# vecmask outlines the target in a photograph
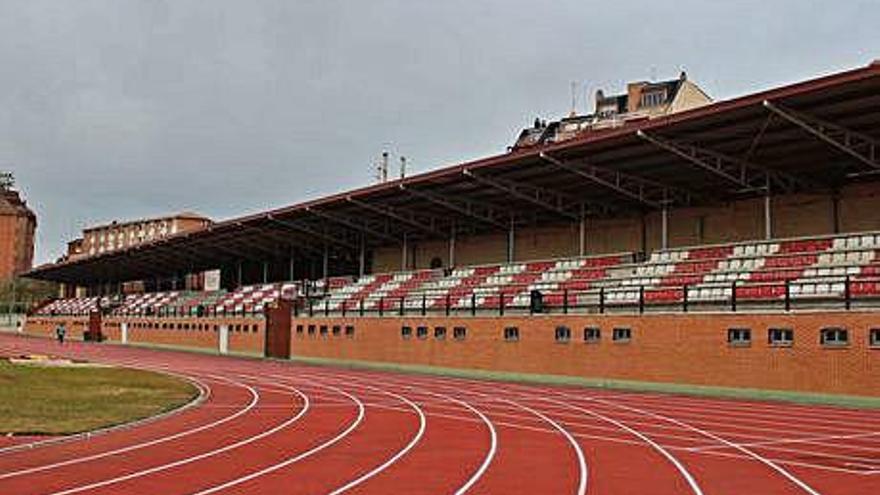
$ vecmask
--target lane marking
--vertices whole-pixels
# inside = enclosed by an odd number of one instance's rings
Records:
[[[781,475],[800,488],[811,495],[821,495],[819,492],[779,465],[771,460],[764,457],[745,447],[739,445],[713,433],[698,428],[673,418],[651,412],[652,411],[641,410],[642,413],[661,419],[675,423],[685,428],[691,429],[706,436],[742,452],[748,456],[764,464]],[[639,409],[605,400],[593,398],[588,400],[603,402],[612,405],[616,405],[622,408],[628,408],[632,410],[640,411]]]
[[[584,454],[579,444],[568,431],[555,421],[542,413],[529,407],[507,399],[496,399],[496,400],[513,404],[541,418],[560,432],[568,441],[573,448],[577,457],[579,474],[579,481],[576,493],[578,495],[585,495],[587,486],[587,479],[588,473]]]
[[[285,428],[297,421],[308,411],[310,402],[308,397],[296,388],[277,385],[282,388],[287,388],[303,400],[304,405],[296,415],[268,430],[226,446],[182,459],[169,463],[117,477],[52,493],[52,495],[67,495],[127,481],[195,462],[226,452],[257,441]]]
[[[355,487],[379,474],[410,452],[422,438],[426,429],[426,418],[422,409],[417,405],[408,399],[400,395],[390,392],[380,390],[380,392],[396,398],[407,404],[412,410],[416,412],[419,418],[419,427],[416,434],[404,448],[400,450],[384,462],[375,468],[327,494],[329,495],[338,495],[350,489]],[[375,390],[379,388],[369,386]],[[269,375],[277,377],[279,375]]]
[[[468,491],[483,475],[493,460],[496,454],[498,443],[496,430],[491,420],[483,413],[467,402],[447,395],[433,392],[410,386],[405,386],[405,388],[421,393],[444,399],[444,404],[438,403],[432,405],[443,408],[446,402],[454,402],[459,404],[477,415],[487,428],[490,436],[490,444],[489,449],[478,469],[473,473],[465,483],[454,492],[454,495],[462,495]],[[439,415],[435,414],[435,416],[461,421],[471,419],[466,417],[454,417],[450,415]],[[376,389],[376,387],[361,384],[362,380],[355,378],[349,378],[344,381],[353,380],[365,387]],[[336,382],[343,381],[337,377]],[[389,407],[381,405],[377,407]],[[387,386],[387,382],[382,383]]]
[[[344,430],[331,439],[309,450],[288,459],[282,462],[262,469],[245,476],[237,478],[213,487],[190,494],[188,495],[205,495],[218,492],[226,489],[246,482],[278,470],[307,458],[337,443],[343,439],[356,429],[362,422],[365,416],[365,408],[363,403],[356,397],[334,387],[329,387],[350,398],[358,406],[358,414],[354,421]]]
[[[657,443],[647,436],[623,423],[614,419],[587,409],[552,399],[547,398],[546,400],[556,403],[561,404],[611,423],[641,439],[658,452],[670,462],[671,462],[688,484],[693,492],[697,495],[703,495],[703,492],[695,479],[683,464],[665,448]]]

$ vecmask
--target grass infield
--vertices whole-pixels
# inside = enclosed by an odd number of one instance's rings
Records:
[[[152,416],[177,408],[196,398],[198,394],[197,388],[187,381],[154,372],[112,367],[50,367],[27,365],[14,365],[6,361],[0,361],[0,434],[41,435],[67,435],[117,425]]]

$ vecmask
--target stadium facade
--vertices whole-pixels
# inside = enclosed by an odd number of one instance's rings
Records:
[[[29,276],[88,288],[89,297],[61,299],[34,309],[24,331],[45,334],[60,320],[91,338],[102,335],[114,340],[205,347],[228,352],[399,363],[613,379],[867,395],[880,391],[880,312],[880,62],[868,66],[717,103],[702,102],[687,110],[601,123],[610,115],[598,112],[585,121],[588,131],[555,139],[566,120],[525,131],[508,153],[227,221],[134,246],[36,268]],[[219,268],[222,291],[171,291],[121,296],[122,283],[139,280],[173,280]],[[670,104],[667,99],[638,97],[639,102]]]

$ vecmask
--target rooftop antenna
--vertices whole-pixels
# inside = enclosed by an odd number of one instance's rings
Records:
[[[389,153],[387,150],[382,152],[381,165],[381,182],[387,182],[388,178],[388,167]]]
[[[400,156],[400,178],[401,180],[405,178],[406,176],[407,158],[404,156]]]

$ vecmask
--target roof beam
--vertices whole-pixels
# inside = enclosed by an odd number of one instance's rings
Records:
[[[880,142],[869,136],[846,128],[842,126],[823,120],[808,114],[790,109],[769,101],[765,100],[762,105],[772,113],[799,127],[820,140],[855,159],[874,170],[880,170]]]
[[[363,225],[338,215],[306,207],[305,211],[318,217],[343,226],[363,234],[368,235],[390,242],[400,243],[401,240],[389,234],[374,229],[364,224]]]
[[[441,237],[444,235],[425,223],[421,222],[411,213],[407,216],[394,210],[394,209],[387,207],[375,205],[348,196],[346,200],[350,203],[383,216],[393,219],[425,232],[431,235]]]
[[[745,191],[765,190],[772,184],[786,191],[794,190],[799,181],[789,176],[746,161],[711,150],[693,145],[664,138],[639,130],[635,132],[639,138],[671,153],[721,178]]]
[[[357,250],[358,246],[343,240],[339,238],[322,233],[308,227],[279,219],[270,214],[265,217],[268,221],[294,231],[300,232],[309,236],[315,237],[329,244],[334,244],[352,250]]]
[[[544,152],[540,152],[539,156],[550,163],[561,169],[604,187],[637,202],[653,208],[661,208],[664,202],[673,202],[681,204],[689,204],[691,200],[690,193],[662,184],[632,175],[583,163],[566,162],[553,157]]]
[[[579,220],[579,216],[565,209],[562,196],[539,188],[523,185],[475,174],[468,169],[464,169],[461,173],[475,181],[498,190],[525,201],[529,202],[546,210],[573,221]],[[548,201],[543,198],[550,197],[553,201]]]
[[[452,201],[442,197],[432,192],[422,190],[412,189],[401,184],[399,188],[414,196],[462,215],[503,230],[508,230],[509,224],[500,222],[490,215],[483,214],[475,209],[473,203],[469,201],[465,201],[463,205],[458,202]]]

